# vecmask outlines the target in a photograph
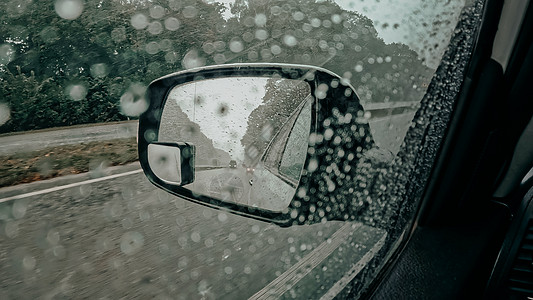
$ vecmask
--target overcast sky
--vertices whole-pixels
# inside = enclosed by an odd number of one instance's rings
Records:
[[[246,77],[248,78],[219,78],[211,80],[205,80],[176,87],[169,93],[169,100],[175,101],[182,110],[186,113],[190,120],[199,125],[201,132],[213,141],[215,147],[228,152],[233,159],[244,160],[244,149],[240,141],[246,131],[248,118],[252,111],[260,105],[265,94],[265,88],[268,78]],[[199,97],[201,101],[195,103],[194,99]]]

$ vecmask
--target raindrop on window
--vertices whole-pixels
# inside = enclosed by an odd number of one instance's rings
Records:
[[[109,71],[106,64],[104,63],[99,63],[91,65],[90,70],[91,75],[96,78],[102,78],[108,75]]]
[[[196,17],[198,12],[197,9],[193,6],[186,6],[183,10],[182,12],[184,17],[187,18],[194,18]]]
[[[254,21],[256,25],[256,26],[261,27],[265,26],[267,21],[267,17],[263,14],[257,14],[255,17]]]
[[[139,13],[132,16],[130,21],[132,26],[136,29],[139,30],[145,29],[148,25],[148,20],[147,18],[144,14],[140,13]]]
[[[182,64],[185,69],[189,69],[204,66],[206,61],[202,56],[200,56],[197,50],[194,49],[187,52],[182,61]]]
[[[123,235],[121,239],[120,248],[123,253],[127,255],[130,255],[134,254],[141,249],[144,243],[144,238],[142,234],[141,233],[132,231],[133,232],[127,232]]]
[[[156,5],[149,7],[149,12],[151,17],[155,19],[159,19],[163,17],[165,14],[165,10],[162,6]]]
[[[77,18],[82,14],[83,10],[83,2],[80,0],[57,0],[55,3],[54,7],[56,12],[61,18],[69,20],[73,20]]]
[[[173,17],[168,17],[164,22],[165,28],[170,31],[176,31],[180,26],[180,22],[177,18]]]
[[[87,88],[82,84],[72,84],[66,87],[65,91],[66,95],[71,99],[77,101],[81,100],[86,98],[87,92]]]
[[[297,21],[301,21],[303,20],[305,16],[303,12],[298,11],[294,13],[293,14],[293,19]]]
[[[151,22],[148,26],[148,28],[147,30],[153,35],[157,35],[161,33],[162,33],[163,29],[163,25],[158,21],[153,21],[155,22]]]
[[[268,37],[268,32],[266,30],[260,29],[255,31],[255,37],[259,40],[266,40]]]
[[[237,53],[242,52],[244,50],[244,46],[242,42],[238,40],[233,40],[232,42],[231,40],[229,47],[232,52]]]
[[[296,38],[294,36],[290,35],[285,35],[283,39],[283,41],[287,46],[292,47],[296,46],[298,42]]]

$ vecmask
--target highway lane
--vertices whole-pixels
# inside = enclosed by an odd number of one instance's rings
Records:
[[[338,261],[356,262],[367,254],[383,235],[379,230],[353,223],[331,222],[306,226],[283,228],[194,204],[168,194],[152,186],[140,172],[131,175],[100,181],[6,202],[0,204],[0,299],[39,298],[88,298],[229,299],[245,298],[255,295],[257,300],[270,297],[289,298],[294,294],[317,298],[334,286],[353,265]],[[324,285],[317,289],[317,282]]]
[[[306,226],[283,228],[194,204],[168,194],[152,186],[141,172],[129,175],[71,187],[0,203],[0,299],[37,298],[139,298],[182,299],[291,298],[293,294],[306,298],[318,298],[342,288],[343,277],[358,267],[357,261],[367,259],[385,234],[379,230],[355,223],[330,222]],[[370,126],[377,144],[396,153],[414,113],[370,120]],[[229,169],[199,171],[196,184],[211,182],[214,176],[222,174]],[[243,194],[247,192],[248,176],[241,167],[231,171],[243,178]]]

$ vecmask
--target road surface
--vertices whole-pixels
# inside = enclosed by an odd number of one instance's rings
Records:
[[[386,235],[383,231],[356,223],[330,222],[312,225],[283,228],[194,204],[168,194],[152,186],[137,168],[126,172],[119,172],[108,177],[87,179],[87,175],[78,175],[80,180],[71,179],[63,185],[58,181],[45,189],[39,188],[44,182],[0,190],[0,299],[68,298],[113,299],[120,298],[195,299],[290,298],[294,295],[306,299],[333,296],[349,282],[348,274],[357,274],[361,265],[358,261],[371,259]],[[396,153],[414,113],[370,120],[370,126],[377,144]]]
[[[173,299],[239,299],[251,297],[255,299],[288,298],[295,294],[303,298],[318,298],[343,286],[342,278],[350,269],[357,268],[356,261],[368,259],[385,236],[382,231],[355,223],[330,222],[323,224],[283,228],[194,204],[170,195],[152,186],[139,171],[134,170],[108,179],[104,178],[70,184],[65,188],[57,186],[40,194],[38,190],[28,196],[18,195],[18,200],[0,201],[0,299],[104,298]]]

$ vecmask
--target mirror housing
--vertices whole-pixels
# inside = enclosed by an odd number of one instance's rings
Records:
[[[368,123],[368,119],[352,86],[336,74],[321,68],[310,66],[282,64],[237,64],[212,66],[179,72],[165,76],[152,82],[147,89],[148,109],[140,116],[139,123],[138,142],[139,160],[146,176],[153,184],[162,189],[187,200],[210,207],[284,226],[315,223],[327,220],[346,220],[353,212],[364,208],[364,191],[372,179],[372,168],[365,162],[364,155],[367,151],[375,147]],[[194,173],[194,162],[192,166],[181,154],[182,147],[188,147],[178,143],[160,142],[159,137],[160,124],[165,103],[172,88],[194,82],[230,77],[259,77],[298,80],[309,84],[312,101],[312,115],[306,155],[299,182],[296,183],[295,192],[287,207],[278,211],[256,207],[196,193],[182,186],[191,182],[195,179],[187,174]],[[149,151],[150,145],[157,145],[180,150],[180,159],[178,163],[176,150],[172,150],[170,156],[174,157],[173,165],[180,165],[180,180],[167,180],[163,176],[177,176],[171,172],[162,176],[163,172],[152,168],[155,159],[150,159]],[[256,180],[250,179],[248,186],[257,185]]]

